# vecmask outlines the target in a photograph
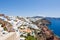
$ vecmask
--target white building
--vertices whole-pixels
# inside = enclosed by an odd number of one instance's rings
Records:
[[[24,37],[20,37],[20,40],[25,40],[25,38]]]

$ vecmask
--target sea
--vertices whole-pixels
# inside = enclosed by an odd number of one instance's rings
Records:
[[[60,37],[60,19],[54,18],[47,18],[47,21],[48,19],[51,23],[48,27],[49,29],[53,31],[53,33],[59,37]]]

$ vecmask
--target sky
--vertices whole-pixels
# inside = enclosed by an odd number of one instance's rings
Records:
[[[42,16],[55,17],[60,17],[60,0],[0,0],[0,14],[3,14],[11,16]]]

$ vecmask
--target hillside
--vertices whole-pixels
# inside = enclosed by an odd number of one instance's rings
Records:
[[[0,14],[0,28],[1,32],[7,31],[4,33],[9,32],[7,33],[12,32],[16,32],[17,36],[22,37],[24,37],[26,40],[30,38],[27,38],[33,36],[34,40],[36,39],[37,40],[59,40],[59,38],[55,35],[54,34],[51,30],[48,30],[50,29],[46,26],[52,23],[48,20],[47,20],[43,17],[38,17],[40,16],[36,17],[29,17],[15,16],[7,16],[3,14]],[[32,40],[32,39],[31,38],[31,40]]]

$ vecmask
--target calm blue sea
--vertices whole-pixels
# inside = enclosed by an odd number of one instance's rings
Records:
[[[53,31],[56,35],[60,37],[60,20],[56,19],[48,19],[51,23],[51,25],[49,25],[49,29],[53,30]]]

